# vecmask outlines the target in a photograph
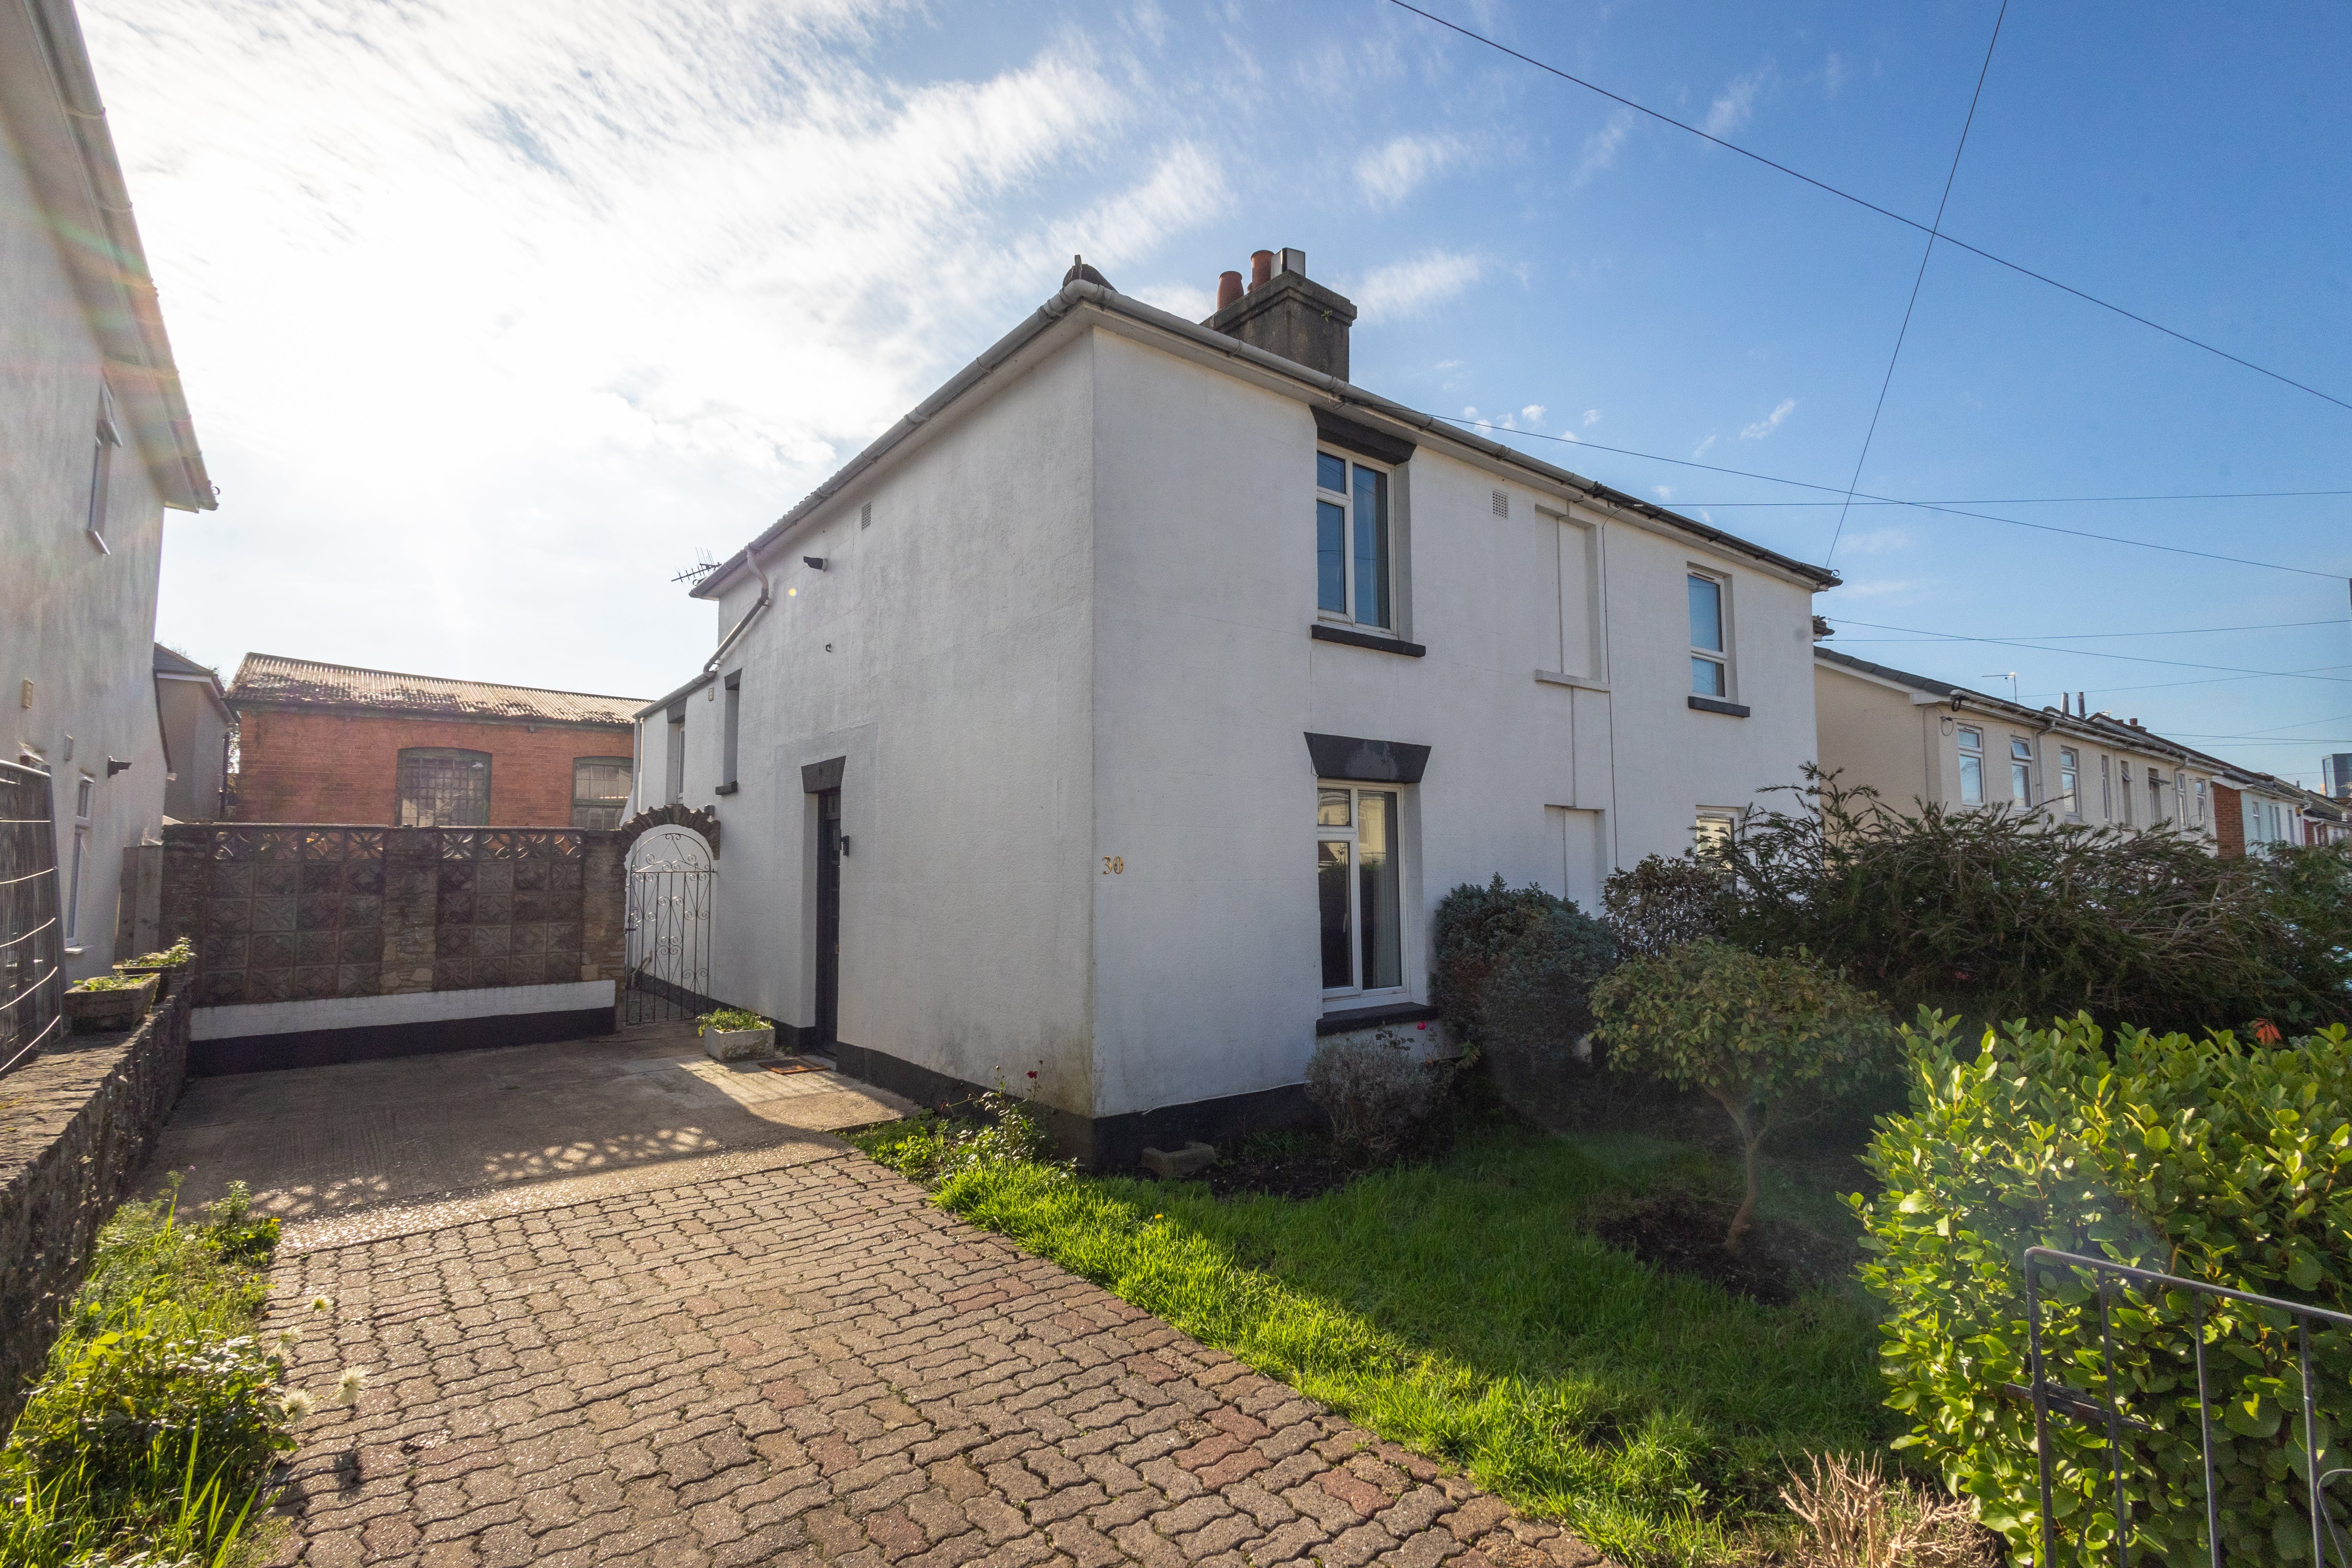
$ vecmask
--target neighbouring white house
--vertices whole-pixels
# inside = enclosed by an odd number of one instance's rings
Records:
[[[1122,295],[1081,264],[1050,300],[691,591],[714,605],[719,645],[699,674],[641,712],[634,807],[712,808],[724,827],[710,938],[710,993],[838,1051],[844,1068],[928,1100],[1000,1083],[1052,1107],[1067,1148],[1098,1163],[1298,1114],[1301,1076],[1318,1037],[1389,1027],[1427,1043],[1432,911],[1449,889],[1500,875],[1593,905],[1609,871],[1718,830],[1815,757],[1811,600],[1834,576],[1381,398],[1346,381],[1351,303],[1307,277],[1303,254],[1258,252],[1253,286],[1226,273],[1216,314],[1196,324]]]
[[[1908,813],[1925,805],[2008,809],[2037,815],[2053,822],[2140,828],[2167,824],[2202,837],[2218,855],[2233,858],[2269,845],[2323,841],[2306,823],[2306,807],[2325,797],[2179,743],[2139,725],[2071,701],[2039,708],[1861,659],[1827,647],[1814,648],[1820,764],[1847,786],[1868,785],[1890,807]]]
[[[168,784],[152,640],[165,509],[210,510],[215,504],[75,10],[68,0],[17,0],[0,8],[0,677],[14,734],[5,762],[49,777],[65,972],[75,979],[103,970],[115,955],[117,898],[126,851],[158,837]],[[0,1005],[19,994],[17,961],[39,941],[10,929],[9,984]],[[18,903],[0,924],[47,921]]]

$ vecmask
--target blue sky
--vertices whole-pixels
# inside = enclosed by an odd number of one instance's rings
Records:
[[[713,616],[667,582],[697,553],[731,552],[1054,289],[1076,250],[1130,293],[1202,315],[1219,271],[1286,244],[1360,303],[1354,379],[1432,412],[1491,420],[1533,452],[1812,561],[1827,553],[1839,512],[1812,491],[1544,439],[1560,437],[1842,488],[1853,473],[1924,247],[1920,235],[1438,28],[1382,0],[1270,5],[871,3],[368,5],[351,0],[84,0],[84,17],[223,509],[170,523],[160,635],[225,667],[247,650],[651,696],[699,663]],[[2007,13],[1943,222],[1950,234],[2352,402],[2350,11],[2056,7],[2035,0]],[[2266,571],[1894,506],[1853,508],[1833,560],[1849,583],[1820,603],[1853,654],[2048,701],[2063,689],[2242,762],[2315,783],[2322,751],[2352,748],[2351,496],[1968,507],[1971,510],[2322,572]],[[2352,489],[2352,413],[1942,245],[1930,260],[1859,488],[1916,500]],[[1923,222],[1941,194],[1999,5],[1548,5],[1428,0],[1432,11]],[[2128,658],[1936,639],[1886,628],[2071,646]],[[2316,677],[2226,679],[2202,664]]]

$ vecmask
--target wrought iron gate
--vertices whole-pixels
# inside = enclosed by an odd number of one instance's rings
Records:
[[[2127,1450],[2134,1441],[2184,1421],[2183,1394],[2193,1367],[2198,1438],[2201,1453],[2204,1537],[2211,1568],[2223,1568],[2223,1499],[2217,1484],[2213,1431],[2217,1401],[2223,1409],[2265,1384],[2274,1384],[2278,1405],[2299,1394],[2299,1416],[2280,1411],[2290,1489],[2301,1491],[2308,1534],[2307,1568],[2352,1564],[2352,1546],[2326,1489],[2352,1471],[2336,1465],[2333,1427],[2342,1420],[2342,1406],[2322,1411],[2315,1375],[2314,1332],[2352,1329],[2352,1315],[2048,1247],[2035,1247],[2024,1253],[2028,1318],[2028,1386],[2008,1385],[2004,1391],[2032,1405],[2039,1470],[2041,1568],[2057,1568],[2062,1560],[2053,1514],[2053,1418],[2078,1423],[2101,1430],[2113,1518],[2112,1551],[2117,1568],[2130,1563],[2130,1490],[2142,1480]],[[2167,1297],[2186,1297],[2192,1350],[2179,1368],[2143,1369],[2140,1379],[2117,1378],[2116,1319],[2127,1311],[2137,1322],[2180,1310]],[[2077,1332],[2096,1329],[2099,1389],[2071,1388],[2053,1375],[2044,1324],[2044,1274],[2081,1299]],[[2153,1422],[2126,1408],[2117,1393],[2137,1382],[2171,1391],[2153,1395]],[[2326,1357],[2340,1380],[2344,1341],[2337,1331]]]
[[[652,828],[638,837],[629,854],[625,931],[628,978],[624,1019],[629,1025],[688,1019],[717,1005],[709,997],[709,955],[715,873],[709,844],[689,827],[668,826]]]

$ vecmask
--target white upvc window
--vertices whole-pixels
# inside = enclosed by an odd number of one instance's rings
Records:
[[[2145,769],[2148,795],[2149,826],[2160,825],[2165,819],[2163,806],[2165,792],[2163,778],[2152,765]]]
[[[65,916],[65,951],[78,954],[83,948],[79,921],[79,902],[94,807],[95,777],[86,773],[79,775],[74,804],[74,826],[70,847]]]
[[[2079,795],[2080,762],[2077,749],[2062,747],[2059,752],[2060,810],[2067,820],[2079,821],[2083,819],[2082,804]]]
[[[2010,740],[2010,783],[2011,798],[2020,805],[2029,807],[2035,804],[2033,786],[2033,744],[2028,738],[2013,736]]]
[[[1727,579],[1715,574],[1693,569],[1686,574],[1690,641],[1691,694],[1728,701],[1733,696],[1732,667],[1729,653],[1729,586]]]
[[[2200,778],[2195,784],[2195,823],[2201,827],[2207,824],[2209,806],[2209,781]]]
[[[1391,546],[1390,470],[1337,452],[1318,449],[1317,458],[1317,531],[1318,615],[1323,618],[1392,632],[1397,625]]]
[[[2132,767],[2128,761],[2120,761],[2118,764],[2119,796],[2122,808],[2122,822],[2126,826],[2136,826],[2136,812],[2134,801]]]
[[[1318,783],[1316,826],[1322,988],[1324,997],[1373,1001],[1406,995],[1401,841],[1402,793],[1399,788],[1333,781]]]
[[[2102,821],[2111,823],[2114,819],[2114,802],[2111,772],[2111,757],[2102,753],[2099,761],[2102,798]]]
[[[89,540],[102,553],[110,552],[104,538],[110,502],[110,470],[114,452],[122,443],[110,387],[101,379],[96,416],[86,531]]]
[[[1984,773],[1983,737],[1981,730],[1971,726],[1960,726],[1958,731],[1960,799],[1963,805],[1981,805],[1984,800],[1983,776]]]
[[[2186,774],[2176,772],[2173,778],[2174,796],[2174,821],[2186,824],[2189,819],[2189,802],[2188,779]]]
[[[1733,808],[1700,806],[1696,810],[1693,831],[1693,847],[1695,855],[1702,861],[1713,861],[1727,849],[1738,833],[1740,813]]]

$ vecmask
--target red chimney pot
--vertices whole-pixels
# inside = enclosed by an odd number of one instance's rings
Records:
[[[1274,258],[1274,252],[1266,248],[1252,252],[1251,259],[1252,267],[1250,288],[1255,289],[1271,281]]]
[[[1220,275],[1216,299],[1216,309],[1222,310],[1240,300],[1244,293],[1242,275],[1238,270],[1226,270]]]

